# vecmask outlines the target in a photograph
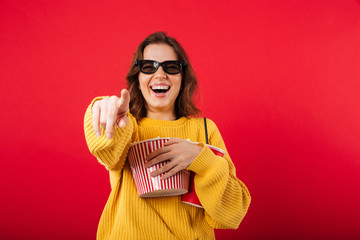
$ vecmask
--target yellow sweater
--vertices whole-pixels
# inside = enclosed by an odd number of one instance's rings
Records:
[[[154,239],[168,240],[175,239],[215,239],[213,228],[227,228],[236,229],[245,215],[250,203],[250,196],[246,187],[236,176],[236,170],[227,152],[223,158],[215,155],[206,145],[202,144],[203,150],[187,169],[195,172],[195,189],[204,209],[181,203],[181,196],[150,198],[139,198],[127,159],[127,154],[130,144],[137,141],[159,137],[173,137],[187,139],[196,142],[205,142],[205,132],[203,118],[189,118],[183,117],[174,121],[159,120],[144,118],[137,122],[132,115],[128,113],[129,121],[125,128],[115,127],[114,137],[110,140],[106,138],[103,128],[101,137],[97,137],[92,128],[92,103],[100,98],[95,98],[86,111],[84,122],[85,137],[90,151],[109,172],[111,188],[111,192],[102,214],[98,227],[97,239],[114,239],[118,240],[135,239],[149,240]],[[207,120],[209,144],[225,150],[225,146],[219,131],[213,121]]]

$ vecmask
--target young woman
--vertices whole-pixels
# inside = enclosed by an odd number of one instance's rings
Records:
[[[236,229],[246,214],[250,201],[250,196],[246,187],[236,176],[236,170],[227,151],[224,157],[216,156],[205,144],[205,131],[203,118],[194,117],[199,113],[192,100],[198,83],[184,50],[176,40],[161,31],[148,36],[138,47],[131,65],[127,78],[128,90],[122,89],[120,98],[116,96],[95,98],[86,111],[84,122],[86,141],[91,152],[110,173],[111,192],[99,222],[97,239],[215,239],[213,228],[227,228]],[[181,196],[146,198],[139,198],[127,159],[127,154],[131,143],[157,137],[178,138],[169,140],[165,145],[148,156],[146,168],[163,161],[170,160],[165,166],[151,173],[153,177],[160,175],[165,179],[184,169],[195,172],[195,191],[204,209],[181,203]],[[225,150],[226,148],[220,133],[214,122],[208,119],[207,124],[209,144]],[[203,142],[196,145],[184,139],[189,139],[193,142]]]

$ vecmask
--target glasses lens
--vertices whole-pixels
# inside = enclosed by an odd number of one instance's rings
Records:
[[[156,72],[158,65],[155,61],[146,60],[142,62],[141,66],[140,71],[144,73],[152,73]]]
[[[176,74],[180,72],[181,72],[181,65],[179,61],[166,61],[165,63],[164,61],[163,68],[164,66],[164,71],[168,73],[169,74]]]
[[[141,72],[146,74],[150,74],[154,73],[158,70],[159,66],[162,66],[164,71],[165,72],[169,74],[177,74],[181,72],[182,68],[182,66],[180,62],[178,61],[166,61],[162,63],[152,60],[139,60],[139,67]]]

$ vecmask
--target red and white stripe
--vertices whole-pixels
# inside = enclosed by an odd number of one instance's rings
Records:
[[[144,167],[146,157],[152,152],[164,146],[164,143],[170,139],[168,138],[158,138],[154,139],[147,140],[133,144],[130,148],[128,158],[131,168],[133,176],[138,192],[139,196],[146,195],[147,197],[152,196],[167,196],[183,194],[187,192],[189,183],[189,173],[186,171],[181,171],[169,178],[162,180],[160,175],[156,177],[151,177],[150,173],[162,167],[170,161],[166,161],[156,164],[148,169]],[[155,192],[159,191],[159,195]],[[161,191],[166,190],[168,191]]]

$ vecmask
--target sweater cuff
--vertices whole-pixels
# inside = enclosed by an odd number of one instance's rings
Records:
[[[203,143],[198,143],[198,145],[203,146],[203,149],[201,153],[195,159],[190,165],[187,169],[188,170],[192,171],[201,176],[205,176],[207,172],[212,171],[215,169],[219,169],[227,168],[228,170],[228,165],[227,160],[223,158],[214,154],[212,150]]]
[[[84,124],[85,137],[87,142],[88,147],[91,153],[96,156],[100,163],[108,169],[114,168],[118,162],[120,157],[122,153],[127,151],[128,146],[132,139],[134,129],[134,125],[132,117],[129,111],[127,112],[128,120],[127,125],[123,128],[117,127],[119,126],[114,126],[114,133],[113,138],[107,139],[105,134],[105,130],[100,125],[101,134],[98,138],[94,133],[92,121],[93,121],[92,111],[92,107],[95,101],[103,99],[105,97],[97,97],[92,101],[87,110],[85,115]]]

